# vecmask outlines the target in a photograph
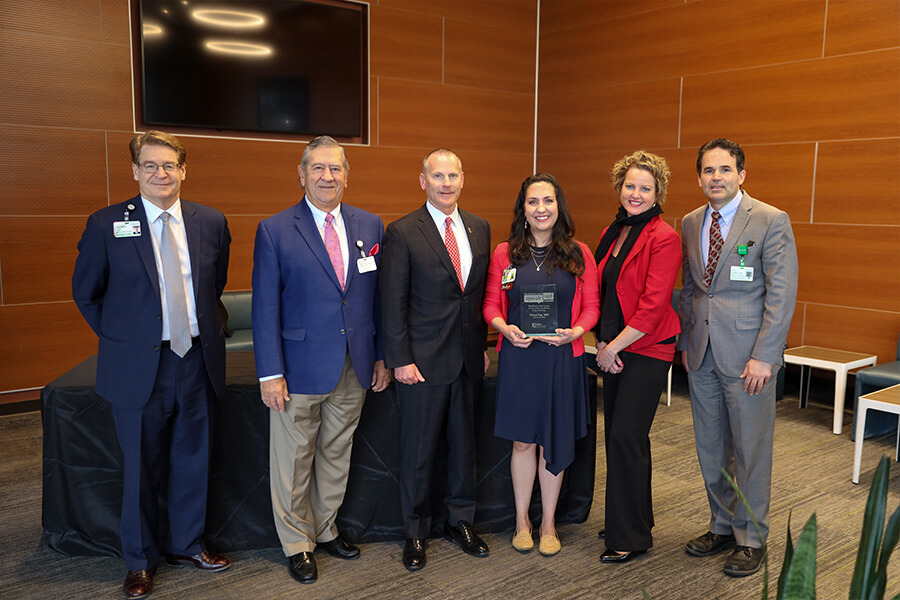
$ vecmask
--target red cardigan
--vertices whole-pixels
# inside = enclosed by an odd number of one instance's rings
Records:
[[[674,356],[674,344],[657,344],[680,333],[679,317],[672,306],[672,296],[676,278],[682,263],[682,254],[679,234],[657,215],[644,227],[622,265],[616,287],[617,294],[625,324],[647,334],[623,350],[655,358],[671,361]],[[598,264],[598,271],[601,275],[613,248]]]
[[[577,242],[584,256],[585,270],[581,277],[576,277],[576,288],[572,305],[572,327],[581,326],[586,333],[594,327],[599,316],[599,292],[596,266],[593,255],[585,244]],[[497,317],[507,318],[509,301],[507,293],[501,289],[502,272],[510,263],[508,252],[508,242],[503,242],[495,249],[489,268],[483,306],[483,316],[489,325]],[[571,343],[574,357],[581,356],[584,352],[583,338],[578,338]],[[496,349],[500,351],[503,338],[501,334]]]

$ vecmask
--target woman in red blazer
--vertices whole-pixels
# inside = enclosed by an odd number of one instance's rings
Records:
[[[594,326],[598,317],[598,291],[596,267],[588,246],[574,240],[574,230],[559,183],[550,174],[537,174],[526,179],[520,188],[509,239],[496,248],[489,268],[483,311],[484,319],[500,332],[495,435],[513,442],[510,467],[516,507],[516,528],[512,543],[519,552],[529,552],[534,546],[529,510],[536,475],[540,483],[542,503],[539,552],[546,556],[556,554],[561,548],[555,525],[555,514],[564,470],[574,459],[575,441],[587,435],[587,426],[591,419],[586,374],[582,356],[584,352],[583,334]],[[527,308],[535,300],[547,298],[552,293],[556,301],[557,324],[537,330]]]
[[[603,374],[603,392],[607,470],[605,529],[599,535],[605,537],[607,549],[600,557],[603,563],[626,562],[652,546],[651,462],[649,432],[675,351],[675,339],[680,330],[679,318],[671,305],[673,288],[682,259],[680,237],[660,216],[670,172],[664,158],[641,150],[616,162],[612,172],[613,184],[620,203],[616,219],[603,233],[596,252],[601,293],[601,317],[595,329],[597,344],[597,363]]]

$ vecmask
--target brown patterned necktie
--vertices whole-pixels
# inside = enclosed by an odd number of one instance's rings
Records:
[[[464,290],[465,286],[462,276],[459,252],[456,239],[452,227],[452,217],[446,217],[445,222],[445,230],[444,241],[454,267],[461,289]]]
[[[704,280],[706,287],[710,286],[714,275],[721,252],[724,241],[722,237],[719,221],[721,214],[717,211],[713,211],[711,215],[711,221],[709,233],[709,239],[708,258]]]

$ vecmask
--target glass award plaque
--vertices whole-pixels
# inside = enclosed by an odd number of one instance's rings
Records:
[[[558,335],[555,331],[558,327],[557,285],[553,283],[520,285],[521,293],[520,318],[522,322],[519,327],[527,336],[551,336]]]

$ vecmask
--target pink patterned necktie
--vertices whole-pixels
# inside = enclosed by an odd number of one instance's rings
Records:
[[[345,287],[345,276],[341,248],[339,239],[333,225],[334,216],[328,212],[325,217],[326,222],[324,230],[324,237],[326,249],[329,255],[330,260],[336,275],[343,291]]]
[[[465,287],[461,271],[460,258],[456,238],[452,228],[452,217],[446,217],[445,224],[444,241],[454,267],[461,289],[464,289]]]
[[[717,265],[723,244],[719,220],[721,216],[717,210],[711,213],[711,221],[709,233],[709,237],[708,260],[704,280],[706,287],[710,287]]]

